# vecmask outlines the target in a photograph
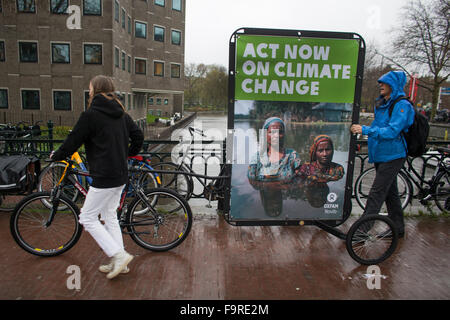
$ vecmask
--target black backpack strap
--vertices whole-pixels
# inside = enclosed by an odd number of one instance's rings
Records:
[[[398,97],[396,100],[395,99],[392,103],[389,108],[389,117],[391,117],[395,104],[401,100],[406,100],[412,104],[409,98],[410,97],[403,96]]]

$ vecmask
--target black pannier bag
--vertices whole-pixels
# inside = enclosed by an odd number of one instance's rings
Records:
[[[15,193],[19,194],[30,193],[36,188],[40,171],[40,162],[38,158],[33,156],[17,155],[11,156],[0,156],[0,193],[8,193],[10,194]]]

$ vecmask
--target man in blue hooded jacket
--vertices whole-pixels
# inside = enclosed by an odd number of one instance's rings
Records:
[[[383,203],[386,202],[387,209],[389,218],[395,223],[400,237],[404,236],[404,225],[403,212],[398,192],[397,181],[397,175],[403,165],[407,155],[407,146],[401,132],[406,131],[412,124],[414,120],[414,110],[411,104],[406,100],[401,100],[396,103],[393,109],[391,116],[389,116],[389,109],[393,102],[398,98],[405,95],[403,89],[406,83],[406,76],[404,72],[400,71],[390,71],[382,76],[378,79],[380,95],[376,102],[374,113],[375,117],[370,127],[357,124],[352,125],[350,130],[354,134],[362,134],[368,136],[368,143],[369,163],[374,163],[376,170],[376,176],[368,196],[364,214],[378,214]]]

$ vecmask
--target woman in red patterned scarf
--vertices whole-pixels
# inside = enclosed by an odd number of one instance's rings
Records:
[[[320,135],[315,138],[310,150],[310,161],[303,164],[297,172],[300,177],[305,178],[308,183],[312,183],[316,182],[321,183],[332,181],[336,181],[340,179],[344,176],[344,168],[339,164],[332,162],[334,152],[333,143],[330,137],[326,135]]]

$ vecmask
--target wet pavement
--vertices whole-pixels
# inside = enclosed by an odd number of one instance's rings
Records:
[[[9,213],[0,213],[0,300],[102,300],[106,299],[135,300],[265,300],[392,299],[433,299],[446,300],[450,298],[450,218],[410,217],[406,219],[406,237],[401,239],[394,254],[387,260],[379,265],[381,276],[379,289],[368,289],[367,267],[356,263],[347,253],[344,241],[314,226],[231,226],[222,217],[208,213],[196,216],[191,232],[186,240],[178,247],[168,252],[157,253],[146,250],[136,245],[129,236],[124,235],[126,249],[136,257],[130,265],[131,272],[108,281],[96,268],[108,260],[88,233],[84,232],[75,247],[60,256],[49,258],[43,258],[31,255],[19,248],[9,233]],[[69,266],[78,266],[81,274],[79,290],[70,288],[72,271],[67,273]],[[352,215],[340,228],[345,233],[356,218]]]

